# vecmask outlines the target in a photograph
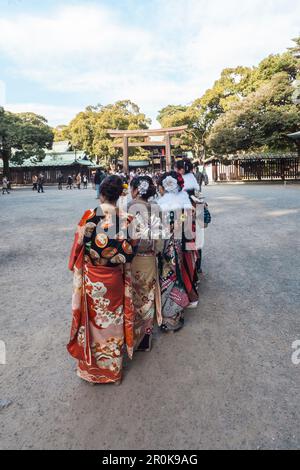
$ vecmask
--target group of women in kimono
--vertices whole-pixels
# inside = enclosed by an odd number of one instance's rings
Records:
[[[108,176],[102,183],[100,189],[100,205],[96,208],[85,212],[78,225],[68,267],[73,271],[72,324],[70,341],[67,347],[69,352],[78,362],[77,373],[80,378],[92,384],[109,383],[120,384],[122,379],[122,367],[125,350],[131,360],[135,351],[150,351],[154,326],[156,322],[163,333],[178,332],[184,325],[184,309],[198,306],[198,292],[200,251],[196,241],[196,224],[204,225],[196,211],[196,204],[202,202],[195,196],[199,187],[192,171],[192,165],[189,160],[178,162],[175,170],[162,175],[156,185],[150,176],[135,176],[130,183],[130,203],[124,196],[124,185],[122,179],[117,175]]]

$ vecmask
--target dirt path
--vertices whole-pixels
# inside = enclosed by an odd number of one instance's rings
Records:
[[[213,223],[207,232],[204,266],[207,276],[200,289],[201,299],[199,310],[188,312],[186,328],[178,334],[165,337],[157,335],[152,354],[138,354],[128,366],[122,387],[104,386],[91,388],[75,376],[73,361],[67,356],[65,348],[70,326],[71,275],[65,268],[75,225],[85,209],[97,205],[93,190],[68,192],[51,189],[41,196],[26,190],[20,190],[9,196],[0,196],[0,256],[1,316],[0,339],[7,343],[7,366],[0,366],[0,400],[11,400],[11,404],[0,410],[0,447],[19,449],[89,449],[107,448],[112,449],[295,448],[300,446],[300,367],[292,364],[292,343],[300,337],[300,187],[262,186],[219,186],[207,188],[207,196],[213,216]]]

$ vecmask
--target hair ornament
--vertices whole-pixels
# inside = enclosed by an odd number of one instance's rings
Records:
[[[171,176],[168,176],[163,180],[162,184],[166,192],[171,193],[179,193],[178,180]]]
[[[148,181],[144,180],[142,180],[139,184],[137,190],[138,188],[138,191],[139,195],[143,196],[147,194],[150,185]]]

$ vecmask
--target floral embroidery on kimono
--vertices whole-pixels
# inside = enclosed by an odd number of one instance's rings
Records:
[[[72,249],[69,263],[69,267],[73,272],[73,287],[72,306],[73,316],[70,339],[68,350],[71,355],[78,360],[77,375],[84,380],[95,383],[109,383],[121,380],[124,349],[125,344],[129,357],[132,358],[133,350],[133,326],[134,314],[133,310],[130,269],[127,264],[134,258],[134,243],[127,239],[124,232],[122,239],[110,239],[107,230],[107,225],[113,223],[112,219],[103,214],[100,207],[100,215],[97,209],[86,212],[79,223]],[[118,213],[116,220],[117,225],[121,220]],[[102,226],[98,234],[97,229],[99,224]],[[126,218],[126,224],[131,223]]]

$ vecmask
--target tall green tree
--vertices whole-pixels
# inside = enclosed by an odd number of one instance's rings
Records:
[[[189,106],[175,105],[174,106],[170,105],[160,110],[157,119],[163,128],[187,125],[188,127],[187,131],[183,134],[177,142],[177,146],[187,151],[192,151],[194,158],[201,160],[205,159],[206,145],[206,135],[208,128],[208,121],[203,108],[196,101],[194,104]]]
[[[239,66],[235,68],[227,68],[223,70],[219,79],[214,84],[212,88],[206,91],[202,97],[196,100],[195,104],[202,108],[206,116],[206,118],[210,126],[217,120],[220,115],[227,111],[232,104],[239,101],[243,97],[247,96],[253,72],[251,68]]]
[[[294,148],[292,142],[287,138],[287,134],[298,130],[300,123],[300,107],[293,102],[293,97],[294,89],[290,80],[290,75],[286,72],[282,72],[274,75],[270,81],[264,81],[262,85],[255,91],[251,93],[244,99],[237,103],[233,104],[227,112],[220,116],[212,128],[208,142],[210,148],[214,154],[221,155],[239,152],[239,151],[260,150],[264,151],[285,150]]]
[[[16,114],[4,110],[4,108],[0,108],[0,156],[3,161],[3,171],[4,175],[9,176],[9,164],[11,160],[17,163],[23,163],[25,159],[35,156],[37,160],[43,159],[45,155],[43,148],[51,148],[53,140],[53,132],[47,121],[44,117],[31,113],[20,113]]]
[[[188,109],[188,106],[176,105],[168,105],[160,110],[157,117],[158,122],[165,128],[168,127],[173,127],[173,122],[180,120],[181,120],[181,116],[184,116],[184,112],[185,114]]]
[[[298,91],[291,86],[296,84],[296,79],[299,72],[299,61],[295,52],[288,51],[282,54],[270,55],[259,63],[257,67],[243,67],[227,68],[223,70],[219,79],[214,83],[213,87],[205,92],[203,96],[197,99],[189,106],[168,106],[159,111],[158,120],[163,127],[175,126],[184,124],[188,125],[188,131],[181,139],[180,143],[183,148],[191,150],[196,158],[203,159],[212,152],[218,153],[239,147],[250,149],[262,145],[263,134],[265,130],[265,146],[272,149],[277,141],[279,148],[287,144],[284,132],[295,127],[294,118],[297,122],[297,109],[291,108],[287,115],[287,109],[282,106],[298,105]],[[272,92],[272,86],[276,83],[275,95],[280,96],[278,77],[283,79],[282,87],[289,95],[289,103],[278,101],[263,111],[264,123],[261,116],[262,112],[258,97]],[[254,131],[258,125],[262,136],[260,142]],[[277,129],[272,139],[268,134],[274,128],[277,121]],[[244,128],[242,123],[236,125],[239,117],[245,117]],[[247,111],[244,116],[243,111],[247,104]],[[221,136],[222,125],[226,125]]]
[[[253,72],[250,79],[249,86],[249,91],[251,92],[256,90],[264,83],[272,79],[273,76],[279,73],[283,72],[287,74],[291,83],[296,79],[299,71],[299,62],[295,56],[289,52],[286,52],[282,54],[270,55],[261,61],[258,67],[253,68]]]
[[[60,125],[53,129],[54,137],[54,141],[57,142],[68,140],[70,139],[70,137],[68,133],[68,126],[66,125]]]
[[[293,38],[293,42],[296,44],[291,48],[289,48],[290,53],[297,59],[300,59],[300,36],[294,39]]]
[[[87,107],[86,110],[78,114],[71,122],[68,127],[64,132],[69,136],[71,142],[74,147],[83,150],[92,158],[98,160],[105,160],[107,163],[119,154],[113,146],[114,142],[107,132],[110,129],[128,130],[143,129],[147,129],[152,122],[142,113],[137,105],[129,100],[125,100],[104,106],[100,105]]]
[[[167,127],[183,125],[188,125],[188,130],[181,138],[179,144],[184,150],[191,150],[194,157],[199,160],[205,160],[208,149],[207,140],[211,128],[216,120],[229,108],[232,103],[238,102],[241,96],[246,95],[246,91],[252,71],[248,68],[244,67],[238,67],[234,69],[225,69],[222,73],[220,79],[216,81],[212,89],[206,91],[203,97],[197,99],[189,106],[174,106],[170,105],[160,110],[159,114],[157,119],[163,127]]]

